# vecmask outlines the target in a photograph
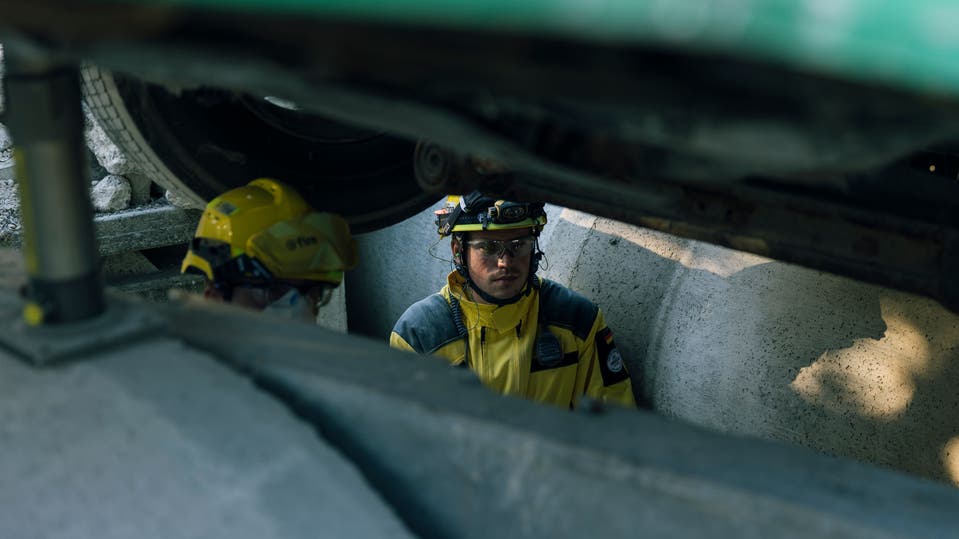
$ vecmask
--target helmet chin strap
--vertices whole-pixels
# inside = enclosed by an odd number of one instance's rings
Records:
[[[512,304],[517,302],[525,296],[529,294],[532,289],[530,280],[528,280],[521,291],[517,294],[507,299],[499,299],[485,292],[476,285],[472,278],[467,275],[466,278],[469,289],[477,293],[482,299],[491,304],[502,306]]]

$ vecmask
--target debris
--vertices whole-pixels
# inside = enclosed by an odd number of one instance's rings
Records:
[[[4,53],[2,44],[0,44],[0,81],[2,81],[4,77],[4,60],[3,62]],[[4,95],[3,91],[4,89],[4,85],[0,83],[0,113],[2,113],[4,109]]]
[[[10,179],[0,180],[0,242],[9,237],[17,235],[21,228],[19,216],[19,201],[16,183]]]
[[[165,197],[168,202],[174,206],[179,208],[186,209],[194,209],[197,207],[196,204],[181,195],[169,190],[165,191]]]
[[[100,212],[110,212],[122,210],[129,207],[132,197],[132,189],[130,184],[126,178],[112,174],[105,177],[94,186],[91,192],[91,197],[95,211]]]
[[[13,141],[3,124],[0,124],[0,180],[10,180],[14,179],[13,160]]]
[[[155,272],[159,269],[153,264],[141,253],[137,251],[129,251],[103,257],[101,267],[104,274],[113,277],[117,277],[146,274]]]
[[[0,163],[3,163],[12,160],[13,154],[13,143],[7,130],[3,124],[0,124]]]
[[[110,175],[123,175],[136,171],[135,166],[119,148],[114,144],[86,106],[84,104],[85,127],[84,134],[87,145],[94,155],[97,161]]]

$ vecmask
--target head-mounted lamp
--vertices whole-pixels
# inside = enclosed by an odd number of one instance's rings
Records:
[[[528,227],[533,228],[537,234],[547,222],[543,202],[518,202],[495,199],[475,191],[461,197],[450,196],[446,207],[435,212],[437,231],[442,237],[458,231],[462,232]]]
[[[529,212],[529,203],[521,203],[499,200],[492,206],[487,209],[487,215],[490,222],[497,224],[507,224],[519,222],[526,219]]]

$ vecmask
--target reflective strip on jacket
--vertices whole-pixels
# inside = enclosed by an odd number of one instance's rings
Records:
[[[460,365],[466,361],[466,344],[456,324],[450,302],[451,296],[459,302],[462,322],[469,339],[469,366],[487,386],[502,394],[515,395],[568,408],[574,408],[579,396],[584,394],[601,401],[635,406],[628,372],[599,308],[583,296],[551,281],[541,280],[540,285],[516,303],[502,306],[479,304],[468,300],[463,293],[464,278],[453,272],[442,290],[410,306],[396,324],[390,338],[391,347],[446,358],[451,364]],[[556,337],[540,337],[541,344],[537,347],[537,338],[541,330]]]

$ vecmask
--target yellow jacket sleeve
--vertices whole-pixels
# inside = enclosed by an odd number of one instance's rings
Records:
[[[629,374],[625,363],[613,339],[613,334],[606,324],[601,310],[597,315],[589,335],[583,342],[580,355],[586,375],[585,386],[585,395],[601,401],[631,407],[636,406]]]
[[[389,343],[392,348],[398,349],[406,351],[415,352],[412,346],[403,339],[399,334],[395,332],[391,332]]]

